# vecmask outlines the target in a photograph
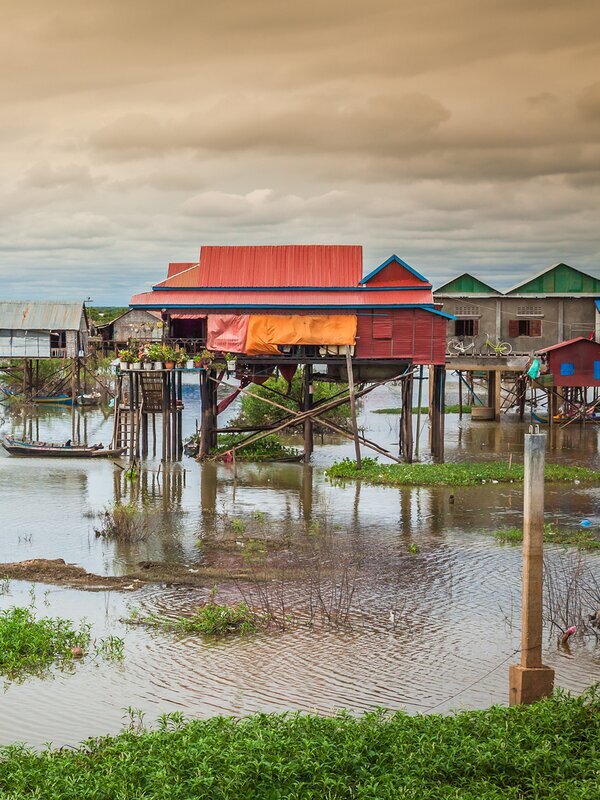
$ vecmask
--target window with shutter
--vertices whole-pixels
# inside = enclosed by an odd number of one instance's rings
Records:
[[[392,319],[389,317],[373,317],[373,339],[392,339]]]
[[[455,321],[455,336],[468,336],[473,337],[478,335],[479,319],[460,319]]]
[[[534,319],[530,320],[517,319],[517,320],[509,320],[509,336],[514,338],[522,336],[529,337],[540,337],[542,334],[542,321]]]
[[[565,376],[570,376],[574,375],[574,363],[564,362],[560,364],[560,375]]]

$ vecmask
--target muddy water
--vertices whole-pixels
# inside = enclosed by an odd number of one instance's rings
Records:
[[[9,685],[0,699],[0,741],[74,743],[88,736],[118,731],[127,705],[144,710],[149,721],[165,711],[181,710],[190,715],[243,714],[258,710],[304,709],[328,713],[342,707],[358,711],[384,705],[414,712],[462,707],[475,708],[507,700],[507,668],[519,643],[520,599],[520,550],[496,544],[490,533],[500,527],[519,524],[523,493],[514,486],[396,489],[354,484],[330,486],[322,468],[339,456],[352,455],[352,443],[328,442],[316,448],[314,466],[290,465],[197,465],[189,460],[158,475],[158,462],[149,460],[141,483],[146,502],[160,516],[159,530],[146,541],[128,545],[106,542],[93,534],[102,508],[131,491],[112,463],[15,459],[0,453],[0,562],[34,558],[64,558],[100,574],[124,574],[142,559],[194,564],[199,558],[198,538],[212,534],[225,514],[248,521],[256,509],[264,513],[269,536],[292,535],[292,548],[311,525],[329,526],[340,553],[350,550],[360,562],[351,630],[299,629],[216,643],[125,627],[121,621],[134,608],[168,615],[186,611],[209,595],[207,589],[148,586],[134,594],[80,592],[53,586],[33,586],[38,614],[54,614],[92,621],[96,635],[123,635],[127,652],[122,666],[88,661],[77,665],[73,674]],[[497,453],[521,456],[524,426],[514,422],[476,424],[447,417],[447,459],[456,460],[495,458]],[[557,669],[557,684],[578,691],[600,678],[600,652],[589,643],[576,643],[569,655],[548,641],[544,660]],[[573,527],[584,517],[598,519],[599,488],[547,488],[547,516]],[[600,467],[597,430],[571,427],[556,435],[548,459]],[[397,440],[398,417],[371,413],[375,408],[399,405],[392,391],[374,393],[362,410],[362,423],[375,439],[392,447]],[[59,441],[70,437],[70,410],[46,411],[31,424],[38,425],[43,439]],[[90,441],[109,440],[111,423],[98,411],[87,411],[78,424]],[[7,594],[0,595],[0,608],[31,602],[31,584],[12,581]],[[186,390],[185,429],[192,431],[197,413],[196,386]],[[3,430],[23,431],[30,420],[7,418]],[[221,585],[222,598],[235,597],[236,586]],[[566,559],[563,549],[549,548],[549,558]],[[423,457],[428,458],[426,423],[422,438]],[[591,568],[600,570],[597,557],[587,556]]]

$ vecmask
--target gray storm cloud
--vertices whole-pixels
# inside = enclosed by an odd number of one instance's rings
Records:
[[[600,250],[597,221],[600,190],[600,55],[596,42],[600,11],[597,1],[515,0],[400,1],[314,0],[292,5],[271,0],[207,2],[101,2],[26,0],[4,7],[0,41],[0,97],[4,113],[0,136],[3,181],[0,196],[0,278],[4,296],[92,295],[98,302],[121,302],[163,275],[166,261],[194,259],[201,243],[359,242],[365,244],[367,267],[395,251],[437,281],[468,268],[506,285],[527,271],[561,259],[592,271],[600,267]]]

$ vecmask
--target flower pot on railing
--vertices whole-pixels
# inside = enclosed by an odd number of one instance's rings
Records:
[[[119,364],[120,369],[121,371],[125,371],[129,369],[129,363],[124,361],[120,361]]]
[[[158,371],[163,369],[163,362],[161,361],[157,361],[153,362],[153,369],[157,371]]]
[[[146,362],[142,362],[142,369],[145,371],[151,371],[153,368],[152,362],[148,362],[144,361]]]
[[[136,361],[131,364],[130,368],[137,371],[141,370],[142,366],[142,364],[140,361]]]
[[[186,367],[186,369],[193,369],[194,367],[194,363],[193,359],[192,359],[185,361]]]
[[[165,362],[165,369],[169,370],[173,370],[175,366],[175,362],[171,360]]]
[[[235,372],[236,368],[236,361],[234,360],[229,360],[225,363],[227,363],[227,368],[228,372]]]

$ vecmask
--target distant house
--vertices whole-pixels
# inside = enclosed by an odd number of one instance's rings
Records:
[[[83,303],[75,303],[31,301],[1,301],[0,306],[0,358],[26,358],[30,359],[71,358],[87,354],[89,327],[87,312]]]
[[[130,340],[158,340],[162,338],[163,328],[160,311],[149,311],[141,309],[130,309],[114,319],[110,322],[103,325],[96,326],[97,335],[101,337],[105,349],[125,347]]]
[[[600,340],[600,279],[564,263],[558,263],[525,280],[503,293],[469,273],[463,273],[434,291],[434,301],[443,304],[443,310],[455,316],[456,320],[448,325],[448,338],[474,337],[481,344],[487,335],[493,341],[505,341],[510,343],[514,353],[529,353],[579,336],[588,337],[591,333]]]
[[[581,387],[600,386],[600,343],[583,337],[579,337],[539,350],[537,354],[546,356],[549,371],[553,378],[554,385],[558,387]]]

